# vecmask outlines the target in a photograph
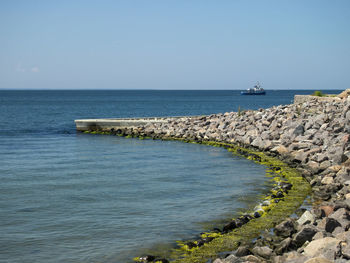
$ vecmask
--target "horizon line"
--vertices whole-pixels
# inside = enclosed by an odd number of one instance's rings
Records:
[[[104,89],[90,88],[61,88],[63,89],[55,88],[42,88],[44,89],[36,88],[0,88],[0,91],[241,91],[245,89],[120,89],[108,88]],[[297,88],[295,89],[265,89],[265,91],[280,91],[297,90],[314,91],[318,90],[323,91],[334,91],[345,90],[343,89],[312,89],[314,88],[308,89]]]

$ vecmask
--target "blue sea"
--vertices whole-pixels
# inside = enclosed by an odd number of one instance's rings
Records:
[[[295,94],[309,94],[313,91],[292,90],[288,91],[267,91],[267,96],[240,96],[239,91],[134,91],[112,90],[19,91],[0,90],[0,262],[67,262],[131,262],[132,258],[146,253],[165,254],[179,240],[191,239],[203,231],[222,226],[223,222],[240,212],[257,204],[258,197],[268,191],[270,183],[265,174],[267,168],[236,156],[223,149],[200,145],[168,141],[130,139],[113,136],[76,133],[74,119],[95,118],[201,115],[251,109],[266,108],[275,105],[291,103]],[[339,91],[324,91],[332,94]]]

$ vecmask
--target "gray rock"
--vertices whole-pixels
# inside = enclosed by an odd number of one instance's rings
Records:
[[[320,186],[318,186],[313,188],[314,196],[317,199],[325,200],[326,201],[330,199],[331,195],[331,193],[327,192],[325,188]]]
[[[324,161],[328,160],[328,156],[324,153],[320,153],[316,155],[316,160],[319,164],[320,163]]]
[[[292,234],[296,232],[295,226],[294,224],[294,220],[290,218],[286,220],[275,226],[274,231],[276,235],[281,236],[287,238],[285,237],[290,237]]]
[[[307,225],[303,227],[302,228],[299,232],[297,232],[293,238],[293,243],[296,247],[300,247],[307,241],[311,241],[313,237],[317,232],[317,228],[311,225]]]
[[[302,163],[306,163],[308,160],[308,153],[306,152],[302,149],[292,153],[294,160],[298,161]]]
[[[219,258],[224,259],[231,255],[234,255],[234,251],[222,251],[224,252],[220,252],[217,254]]]
[[[344,232],[344,229],[340,226],[339,226],[335,228],[332,233],[333,236],[337,236],[336,235]]]
[[[275,147],[270,151],[275,152],[276,152],[280,154],[281,155],[287,154],[289,153],[288,149],[284,146],[283,145],[279,145]]]
[[[235,254],[237,257],[241,257],[246,256],[251,254],[251,253],[247,246],[240,246],[237,250]]]
[[[255,138],[253,142],[252,141],[251,145],[258,148],[263,149],[264,144],[263,140],[259,137]]]
[[[345,242],[349,244],[350,244],[350,231],[344,231],[346,232],[342,231],[344,232],[338,234],[335,236],[336,238]]]
[[[315,240],[323,238],[327,236],[325,232],[323,231],[319,231],[321,232],[317,232],[312,239],[313,240]]]
[[[255,247],[252,249],[252,253],[255,255],[259,256],[266,259],[270,258],[273,252],[273,250],[267,246],[263,246],[265,247]]]
[[[350,225],[350,215],[348,211],[344,208],[340,208],[330,215],[329,218],[333,219],[340,223],[340,224],[344,229]]]
[[[253,255],[249,255],[241,258],[243,261],[244,262],[255,263],[259,263],[264,262],[257,257]]]
[[[310,224],[314,223],[315,219],[315,216],[309,211],[305,211],[301,217],[297,220],[297,223],[300,225],[304,225],[306,223],[312,223]]]
[[[283,259],[284,260],[280,262],[287,263],[303,263],[309,258],[301,254],[296,252],[297,251],[293,251],[285,254],[284,253]]]
[[[338,247],[341,240],[331,237],[325,237],[325,238],[312,241],[304,248],[304,254],[307,256],[312,257],[321,256],[325,258],[330,260],[334,260],[336,258],[336,254],[340,251]]]
[[[279,243],[275,249],[276,254],[281,255],[287,251],[289,251],[287,250],[291,247],[292,239],[289,237],[285,239]]]
[[[320,163],[320,168],[321,170],[325,170],[326,169],[332,165],[330,161],[328,160],[326,160]]]
[[[346,168],[343,168],[341,169],[337,172],[336,177],[337,178],[341,181],[339,182],[345,182],[345,185],[348,180],[350,186],[350,174],[347,170]]]
[[[243,261],[234,255],[230,255],[224,259],[223,260],[224,263],[240,263]]]
[[[306,261],[304,262],[306,263],[331,263],[334,261],[331,261],[325,258],[321,257],[315,257],[310,259]]]
[[[305,134],[304,133],[304,126],[302,125],[298,125],[293,131],[292,133],[297,136]]]
[[[318,163],[314,161],[309,161],[307,164],[311,171],[315,174],[319,172],[320,170],[320,168],[319,163]]]

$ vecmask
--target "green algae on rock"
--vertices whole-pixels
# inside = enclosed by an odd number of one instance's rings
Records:
[[[239,244],[243,244],[248,243],[259,236],[262,231],[270,229],[286,217],[294,212],[302,203],[311,191],[310,186],[297,170],[290,167],[278,159],[268,156],[261,152],[256,152],[231,144],[209,141],[200,143],[217,147],[224,147],[235,154],[245,157],[268,167],[270,167],[270,173],[275,181],[285,180],[293,185],[292,187],[284,197],[279,199],[279,202],[271,202],[264,210],[260,217],[256,218],[226,234],[218,233],[205,233],[201,236],[214,237],[211,241],[200,246],[189,248],[186,242],[177,242],[181,247],[172,251],[170,258],[175,262],[204,262],[210,258],[215,258],[219,252],[235,250]],[[265,200],[274,200],[272,191],[270,196],[266,197]]]

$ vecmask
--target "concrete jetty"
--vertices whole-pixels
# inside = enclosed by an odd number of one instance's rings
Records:
[[[89,131],[108,131],[129,128],[134,128],[146,125],[147,124],[165,123],[171,120],[175,120],[183,117],[149,117],[147,118],[117,118],[95,119],[85,119],[75,120],[76,127],[77,131],[82,131],[80,132]]]

